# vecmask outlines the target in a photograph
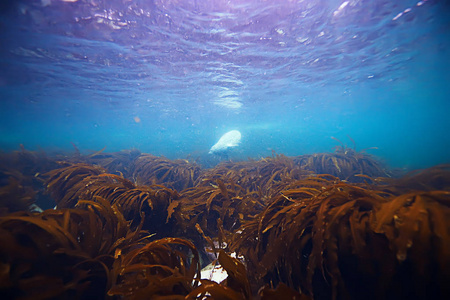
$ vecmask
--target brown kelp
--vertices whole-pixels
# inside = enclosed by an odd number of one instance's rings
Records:
[[[283,283],[280,283],[276,289],[272,289],[269,284],[260,289],[259,294],[261,298],[261,300],[272,300],[281,299],[304,300],[310,300],[311,298],[292,289]]]
[[[9,153],[0,153],[0,169],[5,170],[19,172],[25,176],[35,176],[49,171],[53,169],[59,167],[55,159],[49,156],[43,151],[32,151],[28,150],[22,145],[20,145],[20,150],[13,151]]]
[[[189,241],[178,238],[165,238],[157,240],[150,240],[151,236],[141,230],[142,224],[133,230],[120,212],[120,207],[96,196],[93,201],[83,200],[79,201],[75,209],[48,210],[40,214],[17,213],[4,217],[0,217],[0,240],[2,244],[0,251],[0,277],[1,281],[0,290],[2,297],[18,299],[45,299],[54,298],[74,299],[91,298],[100,299],[104,297],[134,299],[203,299],[209,295],[226,295],[225,299],[251,299],[244,267],[224,253],[220,255],[219,260],[229,272],[229,282],[225,285],[212,284],[206,280],[200,280],[200,270],[199,257],[196,247]]]
[[[391,286],[390,292],[400,298],[419,298],[446,299],[450,293],[450,246],[450,191],[429,191],[413,192],[401,195],[383,204],[375,213],[372,222],[373,231],[384,236],[389,243],[389,254],[396,257],[396,269],[380,281],[386,281],[388,276],[397,277],[405,277],[410,281],[396,286]],[[380,264],[386,264],[385,258]]]
[[[339,234],[348,242],[355,240],[352,244],[354,248],[362,239],[360,230],[355,229],[363,219],[362,215],[367,211],[384,200],[382,196],[375,192],[346,184],[331,176],[311,178],[297,182],[291,185],[291,189],[286,189],[254,220],[243,225],[240,234],[236,234],[231,246],[231,250],[235,250],[246,258],[250,269],[256,273],[261,280],[270,280],[274,282],[284,282],[295,288],[299,288],[311,295],[318,282],[312,279],[319,274],[327,280],[340,278],[337,263],[337,247]],[[344,219],[351,217],[357,223],[346,223]],[[324,261],[330,262],[325,273],[323,267]],[[328,257],[323,257],[324,250]],[[337,287],[337,281],[332,285]]]
[[[40,214],[33,214],[22,212],[15,213],[0,218],[0,238],[2,247],[0,249],[2,283],[0,289],[2,295],[7,298],[24,299],[41,299],[58,298],[77,299],[89,297],[102,298],[111,285],[109,274],[114,255],[117,250],[125,248],[139,241],[142,234],[141,230],[132,231],[116,206],[110,204],[99,197],[93,201],[83,201],[79,204],[87,209],[73,209],[47,210]]]
[[[43,181],[39,175],[58,167],[58,164],[43,151],[32,151],[26,150],[22,144],[20,150],[9,153],[0,153],[0,210],[4,213],[30,209],[35,202],[45,207],[50,207],[51,201],[44,193]]]
[[[273,153],[273,157],[268,157],[257,160],[253,160],[237,162],[222,162],[214,168],[206,171],[197,179],[196,186],[207,186],[211,184],[215,184],[216,180],[220,179],[224,182],[232,182],[242,187],[247,194],[256,192],[264,200],[268,199],[273,195],[275,195],[293,180],[297,180],[306,177],[310,172],[302,169],[294,163],[293,159],[286,156]]]
[[[228,274],[228,278],[224,282],[220,283],[200,278],[199,257],[195,246],[190,242],[183,239],[173,238],[157,240],[135,248],[115,261],[113,272],[118,280],[108,293],[108,295],[116,295],[128,299],[185,299],[189,300],[212,299],[235,300],[248,300],[253,299],[245,266],[238,260],[232,257],[222,250],[218,253],[218,261]],[[295,292],[286,287],[281,290],[272,291],[266,286],[262,293],[266,294],[264,299],[280,299],[279,296],[288,294],[298,296]],[[175,245],[183,246],[184,251],[180,251]],[[191,253],[191,260],[187,259],[186,253]],[[292,298],[296,299],[307,299],[305,298]]]
[[[227,279],[223,282],[219,284],[210,280],[202,279],[200,280],[201,286],[192,291],[185,299],[218,299],[241,300],[252,299],[252,295],[247,274],[244,265],[238,260],[230,256],[221,249],[218,256],[218,261],[225,270],[227,271],[228,275]]]
[[[82,298],[89,294],[99,298],[124,299],[282,299],[399,299],[446,299],[450,297],[450,192],[450,174],[448,165],[417,171],[400,178],[388,178],[391,173],[379,164],[370,164],[365,154],[341,145],[334,157],[325,155],[301,159],[277,155],[268,158],[238,162],[224,162],[211,169],[203,170],[185,160],[173,160],[133,151],[106,153],[101,150],[90,155],[60,155],[51,158],[45,167],[25,166],[30,162],[39,163],[26,153],[20,170],[0,165],[0,200],[11,205],[0,219],[0,293],[8,298]],[[56,209],[37,213],[10,211],[25,209],[33,195],[41,192],[34,183],[41,184],[56,203]],[[221,283],[199,278],[200,264],[207,264],[215,259],[228,272],[228,278]],[[205,246],[217,256],[207,254]]]
[[[386,189],[395,194],[399,195],[413,191],[424,191],[443,190],[450,191],[450,164],[444,164],[421,170],[415,170],[410,172],[399,178],[378,178],[379,185],[384,184]]]
[[[148,154],[142,154],[134,160],[132,171],[132,180],[138,185],[145,185],[164,184],[166,187],[174,189],[178,191],[194,186],[194,183],[199,175],[200,171],[200,166],[183,159],[171,160],[163,157],[159,157]]]
[[[36,193],[27,177],[18,171],[14,172],[0,171],[0,176],[2,183],[0,186],[0,216],[5,215],[11,212],[20,211],[24,211],[29,210],[30,206],[35,202],[35,197]]]
[[[372,177],[390,177],[391,174],[383,164],[373,156],[364,152],[368,149],[357,151],[356,152],[355,147],[351,148],[343,144],[340,140],[333,138],[340,143],[340,146],[336,146],[335,153],[321,153],[301,155],[293,158],[295,164],[303,168],[303,169],[311,171],[317,174],[330,174],[344,180],[351,182],[364,182],[364,179],[363,179],[357,175],[366,175]]]
[[[193,279],[200,277],[200,272],[199,255],[194,245],[190,242],[186,240],[177,238],[164,238],[164,239],[152,241],[129,250],[126,254],[122,254],[118,255],[114,263],[113,272],[113,279],[114,283],[113,287],[109,290],[108,295],[114,295],[131,299],[153,299],[166,297],[164,299],[185,299],[184,296],[190,293],[194,288],[198,286],[198,281]],[[182,250],[175,246],[183,246]],[[190,253],[192,260],[187,258]]]
[[[143,186],[137,187],[129,180],[117,175],[105,173],[100,167],[94,167],[84,164],[75,164],[70,166],[54,170],[48,173],[47,187],[57,204],[58,208],[72,208],[80,199],[92,199],[98,195],[113,204],[120,206],[126,219],[132,220],[134,225],[139,224],[142,212],[146,214],[145,229],[161,234],[163,232],[169,233],[171,229],[166,223],[168,207],[173,200],[178,198],[178,193],[161,185]]]
[[[55,169],[45,174],[46,179],[47,178],[45,186],[50,193],[52,197],[60,208],[74,208],[79,199],[73,195],[78,191],[72,188],[84,179],[94,175],[99,175],[107,172],[103,168],[80,163],[78,164],[70,164],[66,167]]]
[[[198,222],[209,236],[217,236],[221,228],[230,231],[237,230],[244,219],[248,219],[257,214],[264,206],[258,196],[254,193],[247,194],[241,186],[232,182],[224,182],[217,178],[215,184],[211,183],[207,186],[200,186],[188,189],[183,191],[180,198],[172,202],[168,209],[168,219],[175,219],[177,224],[181,224],[181,228],[185,233],[194,232],[195,226]]]
[[[85,162],[91,164],[98,165],[105,169],[112,174],[119,174],[126,178],[131,178],[131,169],[133,165],[134,160],[141,155],[140,151],[136,149],[132,149],[130,150],[124,150],[117,152],[110,153],[106,153],[102,151],[86,156]]]
[[[237,252],[245,257],[250,272],[256,275],[260,282],[283,282],[317,299],[337,299],[344,298],[357,299],[366,298],[375,299],[422,298],[428,295],[434,298],[444,299],[449,293],[446,283],[450,278],[449,263],[450,223],[449,192],[442,191],[426,192],[396,197],[386,192],[354,186],[347,183],[331,180],[320,189],[308,187],[314,179],[308,179],[305,183],[297,182],[298,188],[284,190],[257,218],[243,225],[234,237],[229,249]]]

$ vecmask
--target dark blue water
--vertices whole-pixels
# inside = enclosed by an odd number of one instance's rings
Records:
[[[18,148],[21,143],[28,149],[72,150],[71,141],[83,151],[105,148],[108,152],[131,148],[171,158],[205,155],[213,144],[227,131],[237,129],[242,132],[242,143],[236,155],[241,158],[271,155],[272,149],[287,156],[332,151],[337,144],[333,136],[352,146],[349,136],[356,141],[356,148],[379,147],[369,151],[395,167],[415,168],[450,162],[450,8],[447,1],[369,1],[259,0],[165,1],[69,0],[9,1],[0,5],[0,149],[7,151]]]

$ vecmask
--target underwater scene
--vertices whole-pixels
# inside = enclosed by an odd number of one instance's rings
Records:
[[[0,4],[0,299],[219,299],[223,300],[276,299],[450,299],[450,2],[443,0],[2,0]]]

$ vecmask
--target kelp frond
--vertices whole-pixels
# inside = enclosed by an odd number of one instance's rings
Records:
[[[182,159],[172,160],[163,157],[159,157],[148,154],[142,154],[134,160],[132,170],[132,177],[137,185],[158,185],[163,183],[167,187],[180,191],[193,186],[200,172],[200,166]]]
[[[17,170],[6,164],[0,171],[0,199],[4,204],[5,217],[0,217],[0,292],[10,298],[85,298],[92,295],[96,298],[169,299],[276,299],[282,297],[297,299],[385,299],[420,298],[445,299],[450,297],[448,283],[450,276],[450,174],[448,164],[409,174],[399,179],[390,178],[391,173],[373,157],[342,144],[336,152],[290,157],[275,154],[268,158],[238,162],[224,162],[209,170],[202,170],[196,165],[183,160],[172,160],[134,151],[111,153],[100,151],[90,155],[60,156],[46,161],[36,153],[23,150],[15,154],[15,158],[23,159]],[[221,284],[200,278],[200,265],[218,258],[209,256],[211,251],[219,256],[218,260],[229,275]],[[33,214],[25,212],[9,213],[15,209],[23,209],[35,198],[42,197],[43,186],[57,203],[56,209]],[[234,251],[240,259],[231,258]],[[39,167],[34,168],[29,162],[36,163]]]
[[[2,293],[14,297],[23,297],[31,299],[38,297],[67,297],[72,294],[79,298],[88,296],[102,297],[111,283],[109,274],[114,255],[118,249],[126,249],[139,241],[143,232],[139,230],[131,231],[128,222],[124,221],[119,209],[99,197],[93,201],[85,201],[79,205],[84,205],[86,209],[73,209],[47,210],[40,214],[16,213],[0,218],[0,237],[2,246],[0,250],[0,257],[3,264],[3,270],[8,270],[3,276]]]

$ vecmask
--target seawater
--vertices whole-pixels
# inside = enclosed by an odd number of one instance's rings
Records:
[[[421,168],[449,162],[450,94],[450,31],[449,6],[447,1],[331,1],[243,0],[179,1],[46,0],[36,1],[8,1],[0,5],[0,148],[4,151],[17,150],[20,143],[30,150],[43,149],[47,151],[73,150],[71,142],[84,152],[96,151],[105,147],[108,152],[136,148],[144,152],[175,158],[203,156],[224,133],[236,129],[242,133],[242,142],[233,159],[257,158],[270,155],[274,151],[288,155],[296,155],[332,151],[337,144],[333,136],[353,148],[352,138],[356,143],[356,150],[378,147],[368,151],[394,167]]]

